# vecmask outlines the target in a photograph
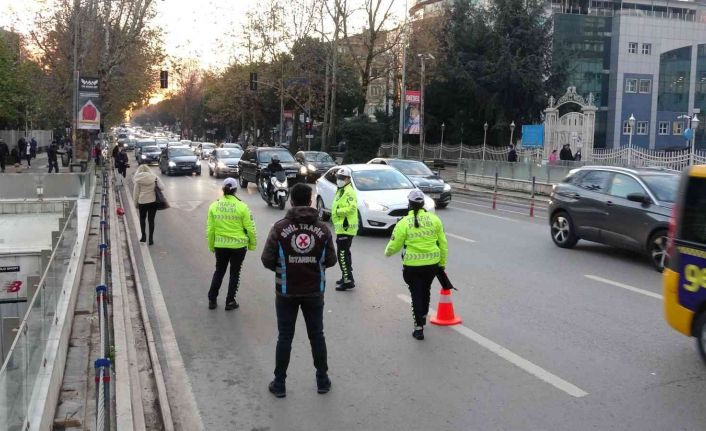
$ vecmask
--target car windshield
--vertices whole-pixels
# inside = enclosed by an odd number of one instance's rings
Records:
[[[215,148],[215,144],[202,144],[202,148],[206,149],[210,149]]]
[[[312,162],[326,162],[333,163],[334,161],[330,155],[324,152],[306,152],[305,154],[304,152],[305,158],[306,160]]]
[[[145,153],[158,153],[162,151],[158,148],[160,147],[152,146],[147,146],[143,148],[142,152]]]
[[[419,161],[399,160],[389,160],[388,164],[398,170],[407,175],[418,176],[432,176],[433,172],[423,163]]]
[[[357,189],[361,191],[391,190],[402,189],[413,189],[414,185],[403,174],[396,170],[387,169],[383,170],[363,170],[353,172],[353,181]]]
[[[288,151],[284,150],[266,150],[260,152],[260,163],[270,163],[272,156],[276,154],[279,156],[280,162],[293,162],[294,160],[292,156]]]
[[[679,175],[643,175],[641,178],[646,184],[659,201],[674,203],[675,202],[679,184]]]
[[[193,152],[189,149],[187,148],[171,148],[169,151],[170,156],[174,157],[187,156],[193,156]]]
[[[242,155],[243,151],[242,151],[238,149],[219,149],[215,151],[217,152],[216,153],[219,158],[240,158]]]

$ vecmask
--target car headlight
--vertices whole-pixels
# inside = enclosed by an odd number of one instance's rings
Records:
[[[169,167],[176,167],[176,163],[172,161],[169,161],[168,163]]]
[[[365,204],[366,208],[372,211],[386,212],[389,208],[381,204],[376,202],[364,201],[364,206]]]
[[[309,164],[308,163],[307,168],[310,172],[316,172],[317,170],[315,166],[311,164]]]
[[[444,192],[448,192],[451,191],[452,187],[449,185],[451,184],[445,183],[443,189]]]
[[[141,155],[142,160],[143,159],[146,159],[147,158],[146,155]]]
[[[305,166],[301,166],[299,171],[300,175],[307,175],[308,171],[307,173],[307,168]]]
[[[222,169],[226,168],[226,164],[223,162],[221,161],[217,163],[217,167]]]

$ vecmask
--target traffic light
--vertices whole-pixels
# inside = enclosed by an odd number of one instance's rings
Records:
[[[168,87],[168,71],[163,70],[163,71],[160,72],[160,88],[163,89],[167,89]]]
[[[257,73],[255,72],[251,72],[250,75],[250,90],[253,91],[257,91],[257,86],[258,82],[257,77]]]

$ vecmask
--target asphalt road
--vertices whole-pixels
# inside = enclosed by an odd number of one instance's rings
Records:
[[[545,211],[530,219],[525,209],[503,204],[494,212],[487,202],[456,195],[449,209],[439,211],[449,237],[448,273],[460,291],[453,293],[455,310],[464,320],[462,327],[427,327],[425,342],[413,340],[407,287],[402,283],[400,257],[385,258],[382,252],[388,239],[383,235],[357,237],[352,248],[357,288],[347,293],[332,290],[339,268],[328,270],[325,321],[332,391],[324,396],[316,394],[313,367],[303,319],[298,322],[285,399],[274,399],[266,389],[272,375],[277,334],[274,307],[274,274],[262,268],[259,258],[269,227],[285,213],[266,206],[253,187],[237,193],[252,209],[258,229],[258,250],[247,254],[238,295],[240,310],[224,312],[225,279],[218,310],[208,311],[206,296],[215,262],[204,241],[207,206],[220,195],[220,181],[209,177],[205,162],[203,177],[163,177],[173,209],[158,213],[155,245],[150,248],[177,340],[207,430],[705,430],[706,370],[699,360],[692,341],[672,331],[662,319],[661,278],[641,256],[582,241],[573,251],[556,248],[550,240]],[[431,302],[437,306],[436,284]]]

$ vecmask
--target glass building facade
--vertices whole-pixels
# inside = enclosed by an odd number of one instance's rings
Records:
[[[706,148],[706,121],[704,121],[706,118],[706,44],[700,44],[697,49],[696,82],[694,105],[695,107],[700,109],[701,114],[698,115],[701,122],[696,134],[696,147],[702,149]]]
[[[681,48],[666,52],[660,55],[659,80],[658,105],[657,107],[658,111],[678,112],[688,112],[688,107],[691,64],[691,46]]]

